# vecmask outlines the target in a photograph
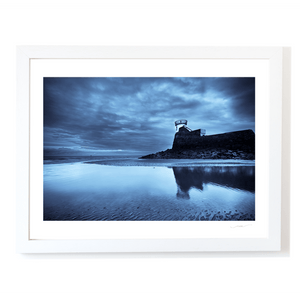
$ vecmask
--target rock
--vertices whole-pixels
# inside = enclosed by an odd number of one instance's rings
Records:
[[[203,151],[199,149],[191,150],[186,150],[180,151],[182,150],[167,149],[166,151],[162,151],[144,156],[140,157],[140,159],[197,159],[241,159],[254,160],[255,158],[254,153],[249,153],[239,150],[235,151],[224,149],[215,149]]]

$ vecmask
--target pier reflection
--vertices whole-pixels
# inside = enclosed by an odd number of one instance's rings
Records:
[[[189,199],[189,189],[194,188],[203,191],[203,184],[207,184],[212,183],[227,188],[237,189],[251,192],[255,192],[255,166],[206,166],[204,167],[172,167],[177,186],[177,197],[184,199]]]

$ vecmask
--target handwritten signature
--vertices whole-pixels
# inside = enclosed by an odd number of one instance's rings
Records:
[[[252,224],[249,224],[245,225],[239,225],[231,226],[229,227],[234,228],[243,227],[252,226]]]

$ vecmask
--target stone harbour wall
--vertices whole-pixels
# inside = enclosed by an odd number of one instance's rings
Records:
[[[199,136],[194,132],[190,132],[183,127],[175,134],[172,149],[170,149],[141,157],[141,159],[236,159],[255,160],[255,133],[251,130],[246,130],[226,133],[207,136]]]
[[[172,150],[180,150],[184,149],[186,150],[190,149],[205,150],[216,149],[237,150],[254,153],[255,149],[255,135],[252,130],[248,130],[238,131],[226,133],[207,136],[201,136],[193,134],[193,132],[188,132],[183,126],[175,135]]]

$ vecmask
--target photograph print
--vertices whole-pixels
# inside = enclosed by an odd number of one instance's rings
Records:
[[[44,109],[43,138],[44,161],[43,166],[43,221],[255,221],[255,77],[48,77],[43,77],[43,105]]]

